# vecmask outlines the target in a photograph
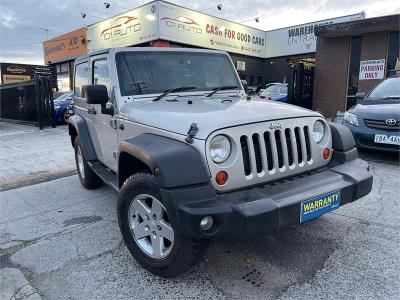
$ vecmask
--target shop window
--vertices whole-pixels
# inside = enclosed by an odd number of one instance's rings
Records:
[[[348,89],[347,96],[355,96],[358,90],[359,69],[360,67],[361,49],[362,37],[360,36],[355,36],[351,38],[350,60],[348,76]]]
[[[88,67],[87,62],[83,63],[79,64],[75,67],[74,94],[77,98],[78,97],[84,98],[85,96],[84,92],[81,87],[88,84]]]
[[[108,61],[105,59],[100,59],[102,60],[97,60],[93,62],[93,84],[100,85],[104,85],[108,88],[107,89],[109,93],[110,85],[110,79]]]
[[[399,59],[400,61],[399,36],[399,31],[395,31],[393,32],[389,32],[388,39],[388,46],[387,67],[387,75],[388,77],[394,75],[396,72],[396,63]]]

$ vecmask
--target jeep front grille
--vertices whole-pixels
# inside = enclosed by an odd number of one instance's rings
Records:
[[[275,172],[278,170],[293,168],[297,165],[301,165],[312,160],[312,156],[310,144],[310,129],[308,125],[303,127],[287,128],[283,130],[267,131],[261,133],[254,133],[250,135],[242,135],[240,138],[240,144],[242,153],[244,173],[245,176],[256,175],[263,173]]]
[[[206,153],[212,181],[216,189],[221,192],[228,191],[249,186],[254,186],[311,171],[322,167],[328,164],[330,160],[324,160],[322,155],[324,148],[332,148],[329,126],[326,134],[330,135],[319,144],[315,143],[312,134],[312,129],[316,120],[326,121],[319,117],[305,117],[303,118],[281,119],[273,123],[278,123],[281,127],[277,129],[272,128],[271,121],[248,124],[224,128],[214,132],[207,138],[206,145]],[[232,143],[232,151],[230,157],[223,163],[214,163],[210,157],[210,143],[213,137],[220,134],[229,137]],[[219,186],[215,181],[216,176],[221,169],[229,174],[229,179],[225,185]]]

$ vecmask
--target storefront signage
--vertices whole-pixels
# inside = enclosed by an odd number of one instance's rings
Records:
[[[89,51],[93,51],[106,48],[130,46],[148,42],[157,39],[157,2],[152,2],[109,19],[88,26]]]
[[[385,59],[378,59],[376,60],[370,60],[360,61],[359,80],[384,79],[385,67]]]
[[[18,64],[6,63],[2,63],[0,68],[1,72],[1,82],[4,84],[20,82],[27,81],[33,79],[35,74],[40,75],[54,75],[54,71],[52,67],[48,66],[32,65]]]
[[[358,14],[340,17],[296,26],[269,31],[266,32],[266,39],[268,42],[266,45],[266,58],[308,53],[316,52],[316,37],[314,33],[314,28],[317,26],[351,21],[365,18],[365,13],[362,12]]]
[[[228,52],[260,57],[265,57],[266,44],[265,37],[265,32],[260,30],[207,15],[169,3],[159,1],[159,34],[161,39],[177,42],[179,43],[214,49],[223,50]]]
[[[43,43],[44,59],[46,64],[61,61],[70,60],[87,53],[87,45],[86,28],[80,28],[50,40]]]

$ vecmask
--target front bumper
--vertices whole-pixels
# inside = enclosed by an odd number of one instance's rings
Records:
[[[340,205],[352,202],[366,195],[371,191],[373,178],[369,170],[368,163],[357,158],[341,164],[337,163],[316,171],[276,182],[244,190],[221,194],[217,194],[211,185],[181,188],[170,190],[162,190],[162,195],[170,212],[173,212],[173,224],[179,234],[186,235],[197,238],[224,236],[237,236],[242,237],[266,232],[300,222],[300,203],[304,201],[332,191],[340,190],[341,196]],[[201,220],[206,216],[213,216],[214,224],[212,228],[206,232],[201,230],[199,225]]]
[[[344,125],[350,129],[353,135],[357,148],[362,149],[377,151],[392,152],[396,153],[400,152],[400,146],[396,145],[376,143],[374,142],[375,134],[390,135],[394,135],[398,136],[400,133],[397,131],[388,131],[376,129],[369,128],[362,123],[360,123],[360,126],[355,126],[348,123],[344,121]],[[362,120],[359,122],[365,122]]]

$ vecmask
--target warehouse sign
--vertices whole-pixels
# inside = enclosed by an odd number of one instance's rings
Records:
[[[360,64],[359,76],[359,80],[384,79],[385,67],[385,59],[378,59],[376,60],[369,60],[361,61]]]
[[[109,19],[88,26],[87,33],[89,41],[88,47],[90,52],[106,48],[131,46],[151,41],[157,39],[157,15],[156,2],[152,2],[132,10],[128,11]]]
[[[235,53],[259,57],[265,57],[265,32],[260,30],[204,14],[169,3],[159,1],[159,32],[160,38],[175,42],[207,48],[215,49]]]
[[[314,33],[314,28],[318,26],[330,24],[346,22],[365,18],[365,14],[363,12],[358,14],[329,19],[317,22],[309,23],[292,27],[285,28],[269,31],[266,32],[266,39],[268,42],[266,45],[266,58],[308,53],[316,52],[316,37]]]

